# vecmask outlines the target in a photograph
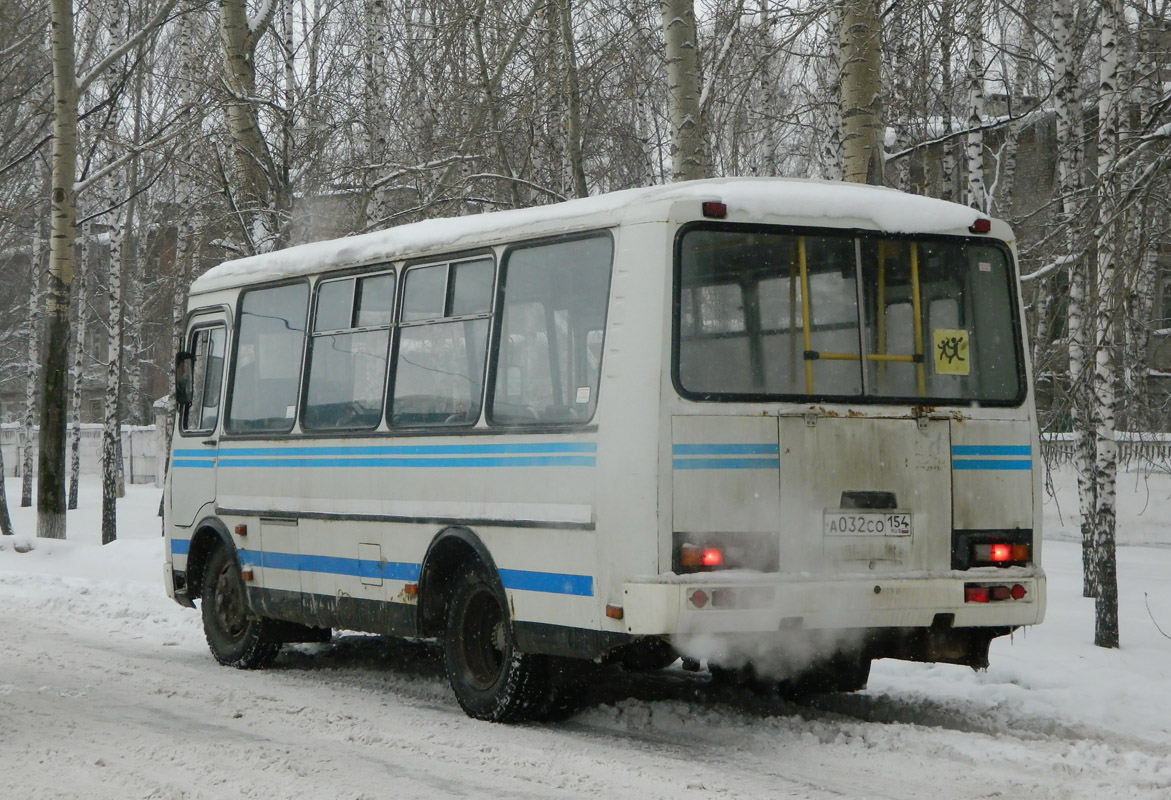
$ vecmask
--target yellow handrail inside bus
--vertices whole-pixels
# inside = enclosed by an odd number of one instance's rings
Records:
[[[886,345],[885,316],[886,311],[885,296],[885,241],[878,241],[878,276],[877,299],[878,310],[877,331],[877,349],[880,354],[886,353]]]
[[[804,236],[799,236],[798,241],[798,259],[801,283],[803,340],[804,350],[808,354],[811,350],[810,309],[809,298],[807,265],[806,242]],[[804,362],[806,394],[813,394],[813,377],[812,362],[809,358],[805,358]]]
[[[798,247],[795,243],[791,246],[789,267],[789,308],[790,312],[789,329],[790,352],[789,369],[789,381],[791,386],[795,386],[797,379],[797,367],[798,359],[797,340],[793,332],[796,326],[797,308],[798,272]]]
[[[911,355],[881,354],[867,354],[866,359],[872,361],[880,362],[880,367],[883,362],[892,362],[913,363],[917,362],[915,356]]]
[[[919,281],[918,246],[917,242],[910,242],[910,254],[913,310],[914,320],[914,340],[918,391],[920,396],[926,396],[925,375],[925,366],[923,354],[923,340],[920,285]]]

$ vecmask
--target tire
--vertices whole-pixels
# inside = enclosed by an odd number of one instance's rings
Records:
[[[492,583],[480,571],[471,571],[458,580],[447,610],[444,650],[445,666],[450,684],[461,707],[469,717],[492,722],[515,723],[552,715],[549,704],[553,700],[546,659],[541,655],[522,653],[517,650],[505,606]]]
[[[201,610],[206,640],[213,655],[220,664],[245,669],[258,669],[271,665],[283,642],[273,634],[271,621],[252,615],[247,606],[244,584],[234,550],[227,547],[218,547],[210,557],[205,570],[202,591]]]

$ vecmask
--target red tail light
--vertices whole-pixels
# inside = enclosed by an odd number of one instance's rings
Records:
[[[964,584],[964,603],[987,603],[1013,600],[1018,601],[1024,599],[1027,594],[1027,590],[1024,585],[1016,584],[1011,586],[1002,585]]]
[[[1027,564],[1031,558],[1031,547],[1027,544],[998,542],[994,543],[984,543],[971,545],[971,566],[994,565],[1003,566]]]
[[[988,603],[991,599],[988,587],[980,586],[965,586],[964,593],[964,599],[966,603]]]
[[[724,562],[724,553],[722,548],[714,547],[702,547],[689,545],[681,548],[679,558],[680,566],[687,568],[711,568],[723,566]]]

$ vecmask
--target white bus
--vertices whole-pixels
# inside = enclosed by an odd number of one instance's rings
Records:
[[[332,628],[442,640],[449,681],[463,710],[480,719],[517,722],[563,709],[588,664],[619,663],[633,670],[706,663],[716,676],[808,682],[836,691],[862,688],[874,657],[986,666],[990,640],[1044,617],[1038,439],[1011,230],[965,207],[874,187],[779,179],[727,179],[631,190],[552,206],[433,221],[223,263],[191,286],[185,350],[177,359],[180,408],[165,499],[166,591],[183,606],[200,602],[207,639],[217,661],[245,669],[267,665],[284,642],[328,640]]]

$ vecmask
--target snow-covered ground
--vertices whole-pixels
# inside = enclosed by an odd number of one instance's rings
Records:
[[[67,542],[36,540],[32,510],[12,508],[20,535],[0,541],[0,798],[371,798],[382,797],[835,798],[1171,798],[1171,642],[1156,626],[1171,634],[1171,477],[1129,472],[1120,483],[1119,571],[1122,650],[1108,651],[1093,647],[1093,601],[1081,598],[1075,489],[1067,471],[1055,474],[1058,503],[1047,503],[1044,557],[1050,580],[1047,622],[993,644],[990,670],[978,674],[962,667],[877,661],[867,691],[799,704],[711,686],[703,676],[680,672],[616,682],[570,722],[507,727],[468,720],[451,697],[432,647],[359,636],[288,650],[268,672],[246,672],[218,667],[206,650],[197,613],[173,604],[162,591],[157,489],[134,486],[120,506],[119,541],[100,546],[97,481],[83,483],[82,508],[70,514]],[[9,498],[19,498],[19,483],[9,478]]]

